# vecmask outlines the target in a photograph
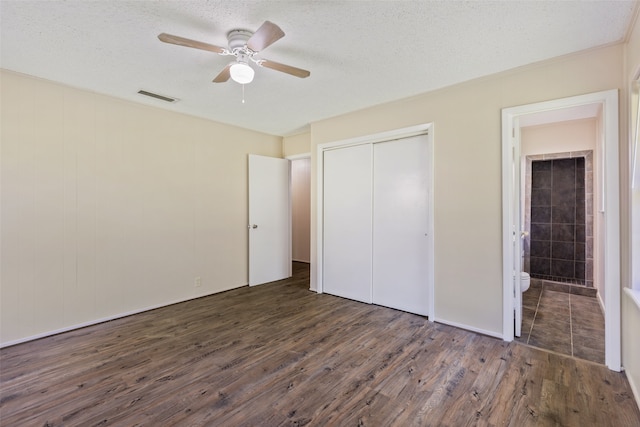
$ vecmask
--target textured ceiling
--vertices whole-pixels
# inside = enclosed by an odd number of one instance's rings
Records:
[[[88,90],[277,135],[290,135],[304,130],[310,122],[413,95],[553,57],[624,40],[638,3],[634,1],[323,1],[316,0],[226,1],[81,1],[73,0],[27,1],[0,0],[0,67]],[[287,35],[263,51],[259,56],[312,71],[309,78],[301,79],[264,68],[257,69],[254,82],[245,87],[246,103],[242,104],[242,87],[234,82],[215,84],[211,81],[231,58],[160,42],[156,35],[163,32],[226,47],[226,33],[235,28],[255,30],[267,19],[279,25]],[[169,104],[136,94],[141,89],[181,99],[176,104]]]

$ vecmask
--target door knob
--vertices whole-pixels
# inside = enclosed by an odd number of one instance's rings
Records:
[[[254,224],[253,225],[249,225],[248,228],[252,228],[254,229],[258,228],[258,225]]]

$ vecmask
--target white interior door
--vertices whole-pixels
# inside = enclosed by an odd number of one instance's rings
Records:
[[[291,214],[289,192],[290,174],[289,160],[255,155],[249,155],[249,285],[253,286],[286,278],[291,276]]]
[[[374,144],[373,191],[373,303],[422,315],[429,315],[429,297],[428,278],[429,261],[428,228],[430,163],[426,134],[398,140]]]
[[[371,303],[372,247],[372,184],[371,180],[372,168],[372,146],[368,144],[326,151],[323,155],[323,195],[323,286],[324,292],[364,302]]]
[[[520,144],[514,144],[512,152],[513,156],[513,201],[514,201],[512,222],[513,226],[513,253],[517,255],[513,258],[514,318],[514,335],[520,338],[522,326],[522,300],[521,283],[522,261],[523,254],[522,247],[522,230],[524,230],[523,203],[523,191],[521,191],[521,171]],[[520,140],[520,127],[517,119],[515,119],[513,132],[512,134],[514,139]]]

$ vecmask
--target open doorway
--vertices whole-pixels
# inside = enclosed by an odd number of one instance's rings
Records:
[[[528,232],[525,228],[525,222],[523,169],[526,165],[526,156],[522,158],[522,129],[528,126],[592,118],[598,122],[594,154],[596,174],[593,185],[598,186],[596,190],[602,197],[596,198],[594,220],[596,233],[601,233],[601,238],[595,242],[593,275],[594,287],[601,287],[601,296],[604,303],[605,331],[605,363],[612,370],[620,371],[620,314],[619,218],[618,131],[617,91],[613,90],[557,100],[503,109],[503,240],[504,340],[511,341],[516,334],[517,325],[514,321],[514,313],[517,321],[521,322],[522,311],[521,274],[524,269],[524,250],[527,244],[522,237],[526,237]]]
[[[292,230],[291,234],[292,242],[292,261],[294,270],[299,269],[309,269],[310,257],[310,234],[311,212],[311,160],[309,154],[287,157],[291,162],[291,204]]]
[[[605,360],[603,302],[602,273],[602,210],[595,209],[602,197],[599,191],[601,186],[593,185],[602,179],[598,159],[602,115],[599,108],[583,107],[569,120],[529,124],[536,115],[530,115],[520,120],[520,132],[522,256],[522,271],[529,275],[530,287],[522,295],[522,326],[520,335],[516,334],[516,341],[547,350],[603,364]]]

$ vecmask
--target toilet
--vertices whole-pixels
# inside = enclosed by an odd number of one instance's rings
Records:
[[[530,286],[530,274],[524,271],[521,271],[521,280],[520,278],[521,286],[521,292],[524,292],[528,290]],[[521,249],[521,269],[524,269],[525,247],[524,242]],[[529,236],[529,232],[524,229],[521,233],[521,239],[525,240]]]
[[[526,272],[521,272],[521,292],[524,292],[528,290],[530,286],[530,275]]]

